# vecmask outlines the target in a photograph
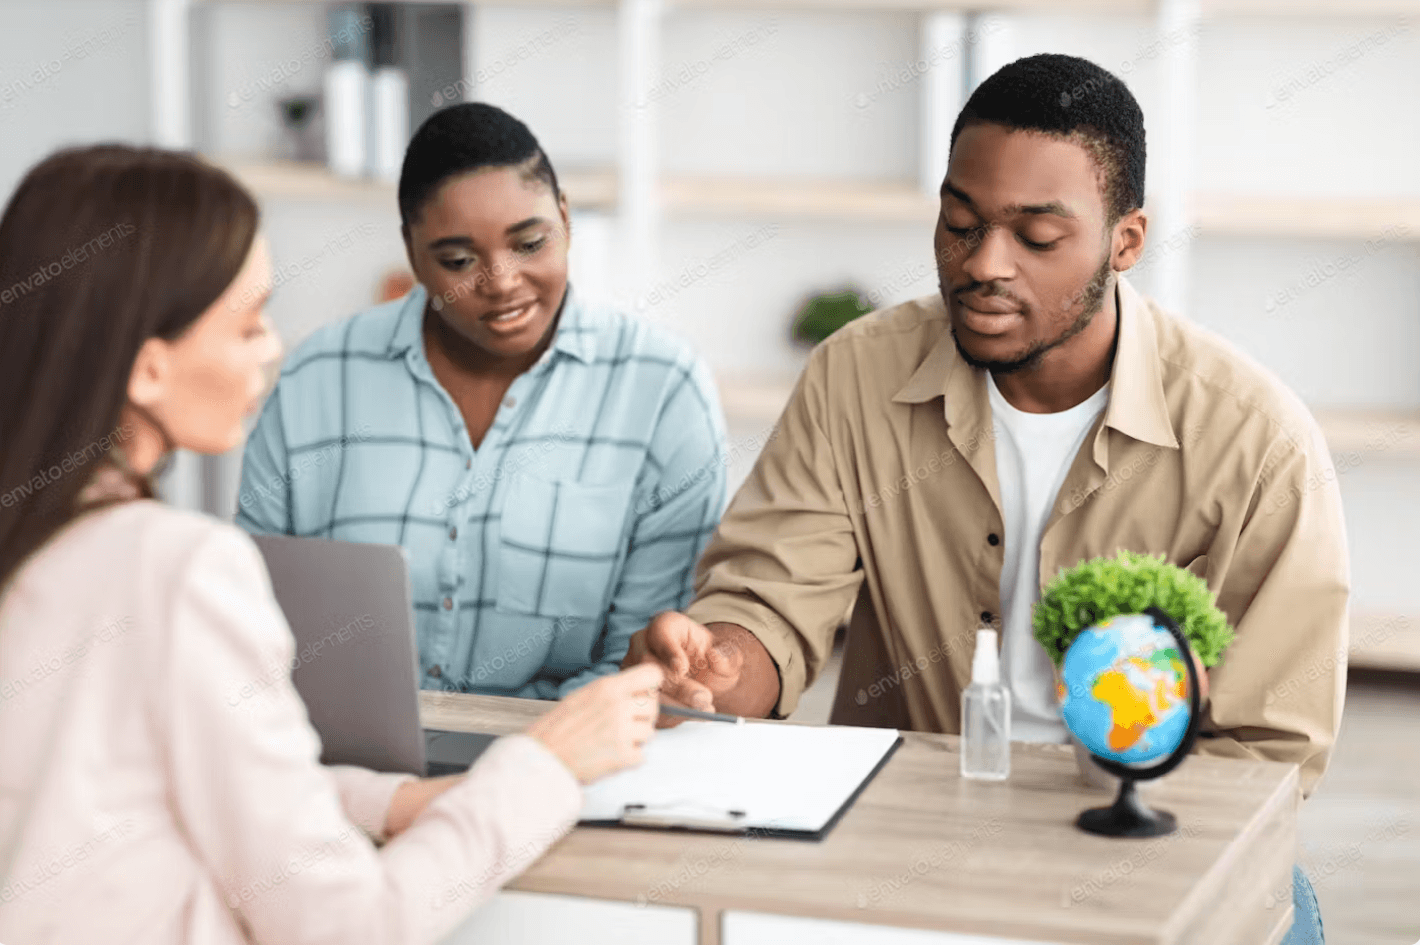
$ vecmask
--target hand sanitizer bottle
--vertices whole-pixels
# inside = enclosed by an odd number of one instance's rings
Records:
[[[1011,701],[1009,689],[1001,683],[996,630],[978,628],[972,668],[972,682],[961,696],[961,740],[960,753],[962,777],[985,780],[1003,780],[1008,777],[1010,768],[1010,735]]]

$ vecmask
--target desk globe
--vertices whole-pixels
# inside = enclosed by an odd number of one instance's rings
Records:
[[[1110,836],[1147,837],[1171,833],[1176,827],[1175,817],[1167,812],[1148,809],[1138,798],[1135,781],[1156,778],[1177,767],[1193,745],[1199,724],[1199,679],[1183,633],[1168,615],[1152,605],[1144,613],[1118,615],[1082,630],[1067,649],[1060,671],[1059,694],[1062,720],[1102,769],[1121,778],[1120,794],[1113,806],[1084,811],[1076,822],[1082,830]]]

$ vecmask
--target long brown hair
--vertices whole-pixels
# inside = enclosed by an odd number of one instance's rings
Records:
[[[24,561],[78,513],[79,493],[103,464],[121,464],[123,441],[136,432],[121,419],[132,369],[140,347],[150,338],[177,339],[237,277],[255,239],[260,217],[254,199],[228,174],[187,153],[114,144],[62,150],[43,160],[25,176],[0,216],[0,590]]]

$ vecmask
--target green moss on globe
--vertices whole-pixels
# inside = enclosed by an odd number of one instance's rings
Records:
[[[1033,633],[1058,668],[1067,650],[1081,631],[1111,617],[1142,612],[1147,607],[1154,604],[1174,619],[1206,668],[1215,665],[1235,634],[1204,580],[1184,569],[1168,563],[1162,555],[1154,556],[1123,550],[1114,558],[1097,557],[1060,572],[1046,587],[1033,612]]]

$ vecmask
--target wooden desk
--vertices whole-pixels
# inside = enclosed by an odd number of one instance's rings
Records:
[[[1291,873],[1297,854],[1298,769],[1290,764],[1192,757],[1161,782],[1144,789],[1146,801],[1176,813],[1181,829],[1171,836],[1149,840],[1113,840],[1087,835],[1072,825],[1080,809],[1107,803],[1109,797],[1083,784],[1068,746],[1016,745],[1009,782],[980,784],[959,778],[956,737],[905,732],[905,743],[822,843],[609,828],[577,828],[507,888],[525,893],[588,897],[648,913],[687,916],[685,927],[698,929],[698,945],[810,942],[1014,945],[1021,943],[1088,943],[1094,945],[1270,945],[1279,941],[1292,922]],[[518,732],[550,705],[536,701],[422,692],[421,709],[425,727],[501,733]],[[600,941],[581,926],[553,941]],[[642,941],[619,932],[616,941]],[[547,914],[540,905],[524,913]]]

